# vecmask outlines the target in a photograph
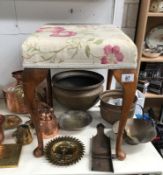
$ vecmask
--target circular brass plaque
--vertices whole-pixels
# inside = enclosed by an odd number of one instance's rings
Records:
[[[84,145],[77,139],[73,137],[70,137],[66,136],[64,137],[59,137],[50,141],[46,146],[45,149],[45,154],[47,159],[53,164],[63,166],[71,165],[79,161],[82,157],[84,153]]]

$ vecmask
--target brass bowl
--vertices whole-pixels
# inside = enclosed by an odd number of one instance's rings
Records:
[[[129,118],[131,119],[128,119],[126,124],[124,137],[126,142],[129,144],[133,145],[141,143],[145,143],[151,141],[155,138],[157,134],[156,129],[151,121],[149,121],[141,119]]]
[[[69,110],[71,111],[67,111],[62,114],[61,115],[59,118],[59,124],[62,129],[67,130],[80,130],[84,128],[89,125],[92,121],[92,118],[90,114],[89,116],[89,113],[84,111],[74,110]]]
[[[86,110],[93,106],[99,99],[99,94],[103,91],[103,87],[102,85],[104,81],[104,77],[101,75],[95,72],[83,70],[69,70],[71,71],[66,71],[55,74],[52,79],[53,89],[55,99],[63,105],[71,109],[80,110]]]
[[[125,142],[131,145],[134,145],[142,143],[146,143],[153,140],[156,137],[157,133],[156,129],[152,122],[153,121],[149,121],[141,119],[132,118],[128,118],[127,121],[125,128],[124,137]],[[119,121],[117,121],[113,126],[113,131],[116,135],[118,133]]]
[[[120,105],[118,105],[111,103],[111,100],[120,99],[122,100],[123,96],[123,91],[121,90],[108,90],[100,94],[100,111],[102,118],[111,124],[113,124],[120,119],[122,108],[122,106]],[[135,98],[130,110],[128,117],[133,117],[135,109],[135,106],[137,99],[136,95]]]

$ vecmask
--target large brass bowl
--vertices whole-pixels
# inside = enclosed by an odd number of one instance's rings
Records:
[[[102,93],[103,89],[102,85],[104,81],[104,77],[101,75],[95,72],[83,70],[69,70],[71,71],[66,71],[55,74],[52,79],[53,89],[54,98],[63,105],[71,109],[82,110],[86,110],[93,106],[99,99],[99,94]]]

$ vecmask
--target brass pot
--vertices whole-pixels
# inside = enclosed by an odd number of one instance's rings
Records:
[[[114,105],[115,104],[110,104],[109,101],[111,99],[116,99],[121,98],[122,100],[123,96],[123,91],[121,90],[108,90],[104,92],[100,95],[100,112],[103,119],[112,124],[113,124],[120,119],[122,108],[122,106]],[[133,117],[135,109],[135,105],[137,100],[137,98],[135,95],[135,99],[130,110],[128,117]]]
[[[103,87],[102,85],[104,80],[103,76],[95,72],[83,70],[71,70],[69,71],[65,71],[54,75],[52,79],[54,96],[57,100],[58,101],[65,106],[71,109],[82,110],[86,110],[93,106],[99,99],[99,94],[103,92]]]

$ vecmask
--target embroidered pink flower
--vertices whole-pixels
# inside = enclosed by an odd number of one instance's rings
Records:
[[[101,64],[108,64],[109,62],[108,63],[108,58],[105,56],[104,55],[101,59]]]
[[[36,32],[60,32],[66,30],[62,27],[43,27],[39,28]]]
[[[107,64],[111,62],[112,63],[117,64],[118,62],[122,62],[124,58],[124,56],[122,52],[120,50],[119,46],[115,46],[107,45],[104,47],[104,54],[105,54],[101,59],[101,64]]]
[[[104,47],[104,51],[105,55],[107,55],[108,56],[111,52],[112,54],[112,46],[110,45],[108,45]]]
[[[65,30],[63,27],[53,27],[52,30],[53,33],[57,33],[61,32]]]
[[[76,34],[76,32],[71,31],[67,31],[64,27],[56,26],[54,27],[43,27],[39,28],[36,32],[48,32],[53,33],[49,36],[56,37],[69,37],[77,35]]]
[[[64,30],[66,31],[55,32],[51,32],[53,33],[49,36],[58,37],[69,37],[77,35],[75,34],[77,33],[72,31],[68,31]]]

